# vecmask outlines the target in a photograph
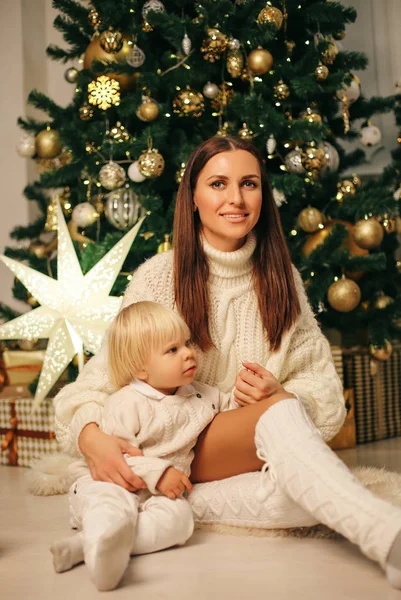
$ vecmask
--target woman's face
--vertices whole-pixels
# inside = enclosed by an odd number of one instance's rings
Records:
[[[218,250],[226,252],[237,250],[244,244],[247,234],[253,229],[259,218],[262,202],[261,176],[258,162],[255,156],[244,150],[235,150],[220,153],[212,157],[200,172],[194,192],[194,203],[198,210],[202,226],[202,231],[208,243]]]

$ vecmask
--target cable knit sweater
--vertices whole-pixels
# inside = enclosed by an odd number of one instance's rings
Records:
[[[244,360],[260,363],[278,379],[286,390],[295,394],[303,403],[311,419],[319,430],[324,440],[332,439],[341,426],[346,414],[341,383],[335,370],[328,342],[321,332],[307,299],[301,278],[297,270],[293,266],[294,275],[301,306],[301,313],[295,324],[283,337],[280,349],[274,353],[270,351],[260,317],[257,300],[252,283],[252,263],[251,258],[256,246],[255,235],[250,234],[242,248],[233,252],[220,252],[204,240],[204,249],[209,261],[209,290],[210,302],[209,329],[215,348],[200,354],[199,367],[196,379],[228,393],[233,388],[236,376]],[[87,364],[75,382],[64,387],[55,398],[55,421],[57,438],[64,451],[75,456],[82,456],[78,444],[78,438],[84,426],[91,422],[101,424],[103,407],[107,397],[115,391],[109,380],[107,361],[107,333],[101,349]],[[173,250],[151,257],[137,269],[126,291],[122,306],[126,306],[134,302],[148,300],[159,302],[174,310],[173,263]]]

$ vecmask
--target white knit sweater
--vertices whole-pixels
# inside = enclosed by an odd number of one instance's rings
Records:
[[[301,306],[301,314],[296,322],[283,338],[280,350],[274,353],[270,351],[261,322],[256,295],[252,285],[252,265],[251,258],[256,246],[256,238],[251,234],[242,248],[233,252],[220,252],[204,241],[204,248],[209,261],[209,292],[210,302],[209,329],[215,348],[201,355],[196,380],[219,388],[223,392],[230,392],[244,360],[260,363],[278,379],[287,391],[294,393],[301,399],[310,417],[325,440],[331,439],[340,428],[345,417],[344,402],[341,383],[335,370],[328,342],[321,332],[307,299],[299,272],[293,267],[296,284]],[[107,361],[107,333],[100,350],[87,364],[75,382],[64,387],[54,399],[56,418],[56,436],[63,450],[75,456],[81,456],[78,444],[78,438],[84,426],[90,422],[101,423],[103,406],[107,397],[115,391],[109,380]],[[173,250],[153,256],[137,269],[124,296],[123,307],[138,301],[149,300],[156,301],[174,309],[173,266]]]

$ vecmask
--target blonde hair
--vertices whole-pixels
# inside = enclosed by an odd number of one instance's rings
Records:
[[[125,307],[116,317],[109,328],[109,344],[108,359],[111,383],[117,388],[121,388],[129,384],[144,368],[151,353],[172,341],[178,335],[190,335],[189,329],[185,322],[178,314],[158,303],[149,301],[141,301]]]

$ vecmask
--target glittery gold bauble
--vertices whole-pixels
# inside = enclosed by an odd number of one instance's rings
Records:
[[[391,356],[392,352],[392,345],[389,340],[385,340],[385,345],[381,347],[371,344],[369,348],[371,356],[375,359],[379,361],[386,361]]]
[[[79,109],[79,113],[80,119],[84,121],[88,121],[93,118],[94,112],[94,110],[91,105],[87,104],[83,104]]]
[[[102,21],[100,17],[98,12],[94,9],[91,9],[88,15],[88,20],[91,26],[95,28],[97,28],[101,25]]]
[[[100,44],[100,37],[94,37],[85,51],[83,67],[86,69],[91,69],[92,62],[96,60],[104,62],[109,62],[114,61],[122,63],[126,63],[132,47],[131,38],[123,34],[123,44],[121,50],[111,56],[110,54],[104,51]],[[130,89],[134,86],[139,74],[130,75],[115,73],[107,73],[107,76],[119,82],[121,91],[125,91]]]
[[[106,52],[113,54],[118,52],[122,49],[123,43],[123,38],[121,32],[114,30],[110,29],[105,31],[101,34],[99,39],[101,48]]]
[[[237,78],[241,76],[244,66],[244,61],[243,56],[240,50],[234,50],[229,53],[227,57],[226,67],[228,71],[233,78]]]
[[[165,163],[163,156],[154,148],[150,148],[142,153],[138,160],[138,169],[141,174],[147,178],[155,178],[161,175],[164,169]]]
[[[34,240],[29,246],[28,250],[38,258],[40,259],[46,257],[47,253],[47,245],[41,241],[39,240]]]
[[[204,59],[212,63],[219,59],[221,55],[226,50],[228,41],[226,35],[222,33],[216,28],[210,28],[207,32],[207,38],[203,42],[200,50],[204,56]]]
[[[299,225],[304,232],[313,233],[317,231],[322,228],[322,216],[319,210],[315,208],[309,206],[301,211],[298,218]]]
[[[214,110],[218,112],[222,113],[231,101],[235,93],[230,82],[224,82],[219,86],[219,90],[215,98],[211,101],[211,105]]]
[[[274,25],[278,31],[281,27],[283,22],[283,14],[277,7],[267,6],[261,10],[257,18],[257,22],[262,25],[270,23]]]
[[[166,234],[164,236],[164,242],[163,242],[158,246],[157,253],[160,253],[165,252],[171,250],[172,246],[169,240],[169,236],[170,235]]]
[[[387,215],[383,215],[383,218],[382,225],[386,232],[387,233],[394,233],[397,229],[397,223],[395,218],[390,217]]]
[[[289,96],[290,92],[288,85],[286,84],[281,80],[273,87],[274,92],[274,96],[279,100],[283,100],[287,98]]]
[[[259,75],[264,74],[272,68],[273,64],[273,57],[269,51],[260,47],[252,51],[248,56],[247,62],[249,68],[254,74]]]
[[[238,136],[244,139],[252,139],[254,135],[252,130],[248,127],[246,123],[243,123],[242,127],[238,132]]]
[[[354,227],[353,236],[355,243],[362,248],[367,249],[372,249],[378,247],[382,242],[384,234],[383,229],[379,222],[374,218],[369,218],[367,219],[363,219],[357,222]]]
[[[329,304],[333,308],[339,312],[349,312],[355,309],[361,301],[361,291],[358,285],[353,281],[344,277],[336,281],[329,287],[327,295]]]
[[[378,297],[374,304],[374,307],[381,310],[385,309],[385,308],[393,302],[393,298],[389,296],[382,294],[382,295]]]
[[[361,180],[359,176],[356,173],[352,173],[351,178],[352,182],[357,189],[361,184]]]
[[[314,71],[314,73],[316,80],[321,81],[325,80],[328,77],[329,73],[329,69],[324,64],[320,63],[319,64]]]
[[[344,199],[349,197],[355,195],[357,189],[355,185],[352,180],[347,179],[337,183],[337,189],[336,200],[340,203],[342,203]]]
[[[187,163],[181,163],[180,169],[176,172],[175,179],[178,184],[181,183],[183,177],[185,172],[186,164]]]
[[[311,124],[316,124],[321,125],[322,123],[322,117],[316,109],[309,107],[305,111],[300,114],[301,118],[307,121]]]
[[[38,133],[35,139],[35,145],[36,153],[39,158],[53,158],[60,154],[61,150],[61,146],[59,134],[56,130],[48,128]]]
[[[339,52],[338,48],[334,42],[330,42],[326,50],[323,52],[322,56],[322,60],[324,64],[329,65],[333,64]]]
[[[108,134],[108,138],[118,143],[129,141],[130,137],[129,133],[128,132],[124,126],[122,125],[120,121],[117,121],[115,125],[111,128]]]
[[[69,216],[72,212],[71,196],[70,189],[69,187],[66,187],[63,192],[59,195],[59,201],[65,216]]]
[[[325,166],[326,162],[326,157],[325,152],[323,148],[313,143],[311,143],[303,149],[301,153],[301,161],[306,171],[312,173],[313,176],[317,176],[320,170]]]
[[[324,228],[309,236],[302,249],[302,255],[307,256],[321,244],[323,243],[332,230],[335,224],[341,224],[347,227],[348,235],[342,244],[340,248],[347,248],[351,256],[366,256],[369,254],[367,250],[363,249],[356,244],[352,238],[353,226],[351,223],[337,219],[333,219],[326,222]],[[351,277],[351,273],[347,276]]]
[[[71,151],[64,148],[62,148],[60,154],[54,158],[45,159],[45,158],[36,160],[37,167],[37,171],[39,174],[56,170],[70,163],[72,159],[72,155]]]
[[[57,231],[58,227],[57,208],[58,196],[56,195],[50,199],[47,209],[46,222],[44,228],[45,231]]]
[[[155,120],[159,114],[159,107],[157,103],[153,99],[149,98],[144,98],[142,103],[139,107],[136,113],[138,117],[143,121],[147,121],[147,122]]]
[[[106,165],[102,166],[99,172],[99,181],[103,187],[109,190],[113,190],[117,188],[122,186],[126,181],[126,177],[125,170],[119,165],[113,161],[109,161]]]
[[[173,107],[174,113],[181,117],[200,117],[204,111],[204,102],[202,94],[191,89],[187,86],[186,90],[179,92],[173,101]]]

